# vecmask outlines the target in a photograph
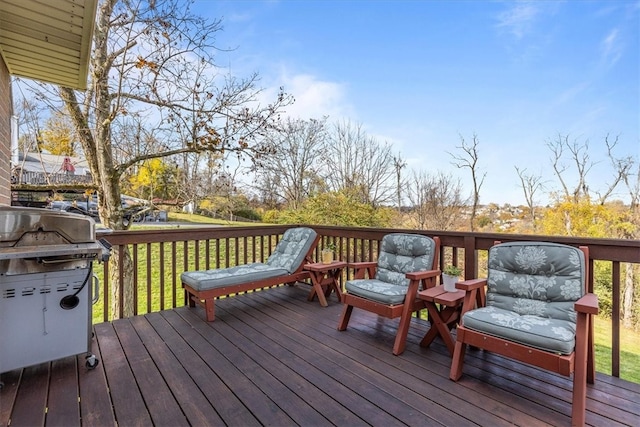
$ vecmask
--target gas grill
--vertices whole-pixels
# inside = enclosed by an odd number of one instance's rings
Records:
[[[98,282],[92,271],[93,261],[106,261],[109,256],[109,243],[97,240],[94,219],[77,214],[42,209],[0,206],[0,373],[83,353],[87,354],[86,364],[89,369],[95,367],[99,361],[90,352],[92,329],[92,301],[98,297]]]

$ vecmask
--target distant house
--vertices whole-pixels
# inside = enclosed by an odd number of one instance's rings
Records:
[[[47,153],[35,152],[28,153],[19,153],[16,164],[12,164],[11,179],[11,184],[12,190],[30,188],[33,186],[54,186],[64,185],[91,186],[93,182],[88,165],[85,159],[78,157],[55,155]]]
[[[96,189],[85,158],[67,156],[36,152],[29,153],[18,153],[12,162],[11,177],[11,204],[20,206],[43,207],[50,201],[56,192],[63,193],[83,193]]]

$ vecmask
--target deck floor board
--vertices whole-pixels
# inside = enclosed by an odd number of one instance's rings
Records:
[[[413,319],[405,353],[395,357],[391,351],[398,320],[383,319],[355,308],[346,332],[336,330],[342,307],[332,295],[327,308],[306,299],[310,286],[298,284],[221,299],[217,302],[216,322],[206,323],[202,309],[184,307],[95,325],[92,350],[101,361],[95,369],[87,371],[83,354],[1,374],[4,386],[0,391],[0,426],[99,426],[132,425],[257,426],[261,425],[346,426],[382,425],[441,426],[570,425],[571,380],[485,351],[468,351],[461,381],[449,381],[450,354],[438,338],[426,349],[418,345],[430,325],[423,319]],[[640,425],[640,385],[598,373],[596,383],[587,390],[587,424],[597,426]]]

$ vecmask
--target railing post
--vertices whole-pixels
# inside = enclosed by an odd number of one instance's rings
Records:
[[[464,276],[465,280],[477,278],[478,274],[478,266],[476,246],[476,240],[475,236],[464,236]]]
[[[620,376],[620,314],[621,310],[620,273],[620,262],[614,261],[612,264],[612,374],[615,378]]]

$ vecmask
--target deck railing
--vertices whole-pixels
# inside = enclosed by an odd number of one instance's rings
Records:
[[[283,232],[292,226],[253,226],[249,227],[189,227],[172,229],[121,231],[103,236],[115,247],[128,247],[134,265],[133,282],[137,284],[134,294],[134,315],[177,307],[185,304],[184,294],[181,289],[180,274],[188,270],[218,268],[254,262],[263,262],[271,253]],[[322,237],[314,256],[319,259],[321,249],[330,242],[336,243],[339,258],[348,262],[374,260],[377,255],[379,242],[385,234],[392,232],[410,232],[440,237],[442,245],[440,260],[441,265],[453,263],[463,268],[465,278],[481,277],[486,270],[487,249],[497,241],[550,241],[577,246],[589,246],[590,267],[589,289],[593,290],[593,262],[598,261],[611,262],[612,305],[611,372],[613,376],[620,377],[621,285],[621,263],[640,263],[640,240],[596,239],[548,236],[486,233],[417,231],[413,230],[318,226],[313,226]],[[114,317],[109,314],[111,285],[108,273],[114,259],[95,266],[96,272],[101,279],[100,298],[94,306],[94,319],[108,321]],[[116,317],[123,317],[121,307]],[[116,277],[122,277],[123,273],[119,270]],[[346,275],[353,274],[347,269]]]

